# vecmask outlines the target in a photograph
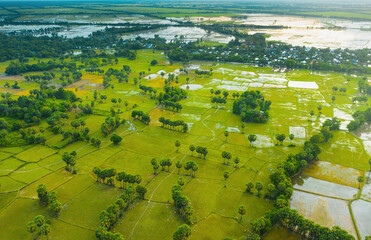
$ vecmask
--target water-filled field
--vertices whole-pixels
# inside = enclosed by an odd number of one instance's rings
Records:
[[[139,200],[127,210],[114,229],[128,239],[170,239],[173,232],[184,221],[176,214],[170,190],[180,176],[186,180],[183,189],[194,209],[194,222],[191,239],[222,239],[226,237],[243,238],[251,231],[250,222],[274,208],[274,203],[264,198],[270,175],[280,163],[291,153],[295,154],[301,150],[304,142],[317,132],[325,119],[338,116],[343,123],[361,105],[352,102],[352,96],[358,93],[358,78],[336,73],[314,73],[308,70],[276,72],[270,68],[262,68],[241,64],[202,62],[192,62],[188,64],[174,63],[170,65],[162,51],[138,50],[137,60],[118,59],[118,63],[102,67],[105,71],[109,68],[120,69],[127,64],[132,70],[128,83],[113,80],[114,88],[103,88],[103,75],[84,72],[81,80],[65,87],[80,96],[82,104],[91,104],[94,98],[93,90],[108,97],[107,101],[96,101],[93,114],[83,117],[92,136],[102,139],[101,147],[97,148],[84,141],[67,145],[60,134],[54,135],[47,127],[47,122],[42,122],[47,137],[45,145],[0,148],[0,234],[6,239],[25,239],[31,236],[24,227],[36,214],[43,214],[52,220],[51,239],[72,239],[77,235],[82,239],[92,239],[99,224],[99,214],[123,192],[118,183],[113,187],[97,182],[92,170],[96,166],[106,169],[111,168],[142,176],[142,183],[148,190],[143,201]],[[318,158],[326,163],[317,163],[303,172],[311,177],[297,185],[290,205],[305,216],[329,227],[338,225],[355,235],[355,228],[346,202],[358,193],[357,184],[353,178],[367,171],[369,158],[363,146],[363,140],[345,130],[334,131],[334,138],[328,143],[321,145],[322,151]],[[242,130],[240,116],[233,114],[234,93],[242,94],[246,90],[258,90],[272,102],[269,122],[262,124],[248,122]],[[177,74],[177,82],[172,82],[170,86],[178,86],[187,91],[187,98],[180,101],[183,107],[179,112],[161,108],[156,101],[139,89],[138,85],[151,86],[160,92],[165,85],[166,76],[161,77],[161,72]],[[39,184],[45,184],[49,190],[55,190],[63,207],[58,219],[38,204],[36,189]],[[114,131],[124,139],[116,147],[101,131],[101,125],[112,109],[121,110],[120,117],[127,121]],[[187,122],[189,129],[187,133],[161,127],[160,117]],[[73,151],[77,151],[76,174],[65,172],[61,154]],[[276,239],[282,237],[289,239],[300,239],[297,235],[274,225],[273,231],[267,235],[265,239]],[[158,159],[169,158],[173,163],[170,168],[155,175],[151,163],[153,157]],[[199,165],[194,177],[189,176],[183,168],[178,172],[174,163],[179,160],[183,162],[194,161]],[[130,116],[133,104],[139,105],[135,108],[150,114],[152,120],[148,126]],[[25,94],[35,86],[25,81],[24,76],[8,77],[1,82],[18,80],[21,88],[15,92]],[[211,89],[230,92],[224,104],[211,103]],[[190,144],[208,147],[208,155],[204,159],[189,151]],[[250,181],[263,183],[262,197],[255,191],[246,194],[246,184]],[[227,151],[240,159],[238,167],[233,163],[223,164],[222,151]],[[332,86],[347,87],[346,94],[336,94],[337,99],[332,103]],[[294,140],[286,138],[281,146],[274,137],[276,133],[294,134]],[[213,69],[213,75],[195,75],[195,69]],[[240,205],[246,206],[246,213],[239,222],[238,209]],[[248,134],[255,134],[258,138],[251,147],[248,139]],[[136,86],[133,80],[142,70],[146,72]],[[111,98],[122,99],[120,104],[111,102]],[[320,117],[317,108],[319,102],[323,106]],[[224,171],[229,171],[230,175],[226,181],[223,176]],[[149,65],[154,58],[160,63],[155,66]],[[176,140],[180,140],[179,152],[174,145]],[[368,185],[362,193],[368,198]],[[188,74],[179,70],[182,68],[188,69]],[[54,84],[61,84],[57,77]],[[59,76],[59,70],[51,70]],[[76,115],[70,112],[71,119]],[[312,109],[316,114],[310,116]],[[228,138],[223,134],[229,132]]]

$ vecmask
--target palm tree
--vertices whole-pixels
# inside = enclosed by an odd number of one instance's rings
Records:
[[[226,138],[225,140],[227,143],[227,137],[229,136],[229,132],[227,131],[225,131],[224,134]]]
[[[44,216],[40,215],[39,215],[35,217],[34,220],[34,221],[37,226],[37,227],[41,228],[41,226],[45,223],[45,219]]]
[[[252,183],[251,181],[247,184],[246,185],[246,192],[251,193],[251,189],[255,188],[254,187],[253,181]]]
[[[185,181],[183,177],[180,177],[177,181],[178,185],[183,186],[185,183]]]
[[[176,168],[178,168],[178,176],[180,174],[180,170],[182,167],[182,163],[179,161],[177,161],[176,164]]]
[[[48,235],[50,234],[51,230],[51,228],[49,224],[45,224],[43,225],[42,225],[40,230],[41,232],[41,234],[46,235],[47,240],[48,240]]]
[[[172,165],[172,161],[170,159],[166,159],[166,165],[168,168],[168,173],[171,165]]]
[[[239,221],[241,221],[244,214],[245,216],[246,212],[246,207],[244,205],[240,205],[242,206],[239,206],[238,212],[241,216]]]
[[[189,149],[192,153],[192,157],[193,155],[194,150],[195,152],[195,146],[194,145],[190,145],[189,148]]]
[[[239,157],[235,157],[234,159],[235,167],[238,168],[238,165],[240,161]]]
[[[226,182],[230,175],[231,174],[227,171],[225,172],[224,172],[223,176],[225,180],[225,184],[224,187],[228,186],[227,185],[227,183]]]
[[[54,200],[51,205],[52,210],[58,219],[58,216],[61,210],[61,204],[58,200]]]
[[[359,190],[361,186],[361,183],[365,181],[365,180],[364,176],[358,176],[357,181],[358,179],[359,185]]]
[[[301,171],[302,173],[302,171],[307,165],[307,161],[303,159],[303,160],[300,161],[300,165]]]
[[[115,204],[119,207],[120,211],[119,216],[123,215],[122,214],[122,210],[123,211],[125,207],[125,203],[123,199],[119,198],[119,199],[115,201]]]
[[[319,114],[318,112],[318,117],[320,117],[322,108],[322,105],[318,105],[317,107]]]
[[[159,167],[159,165],[157,163],[153,165],[154,173],[155,176]]]
[[[178,152],[180,145],[180,143],[177,139],[175,142],[175,146],[177,147],[177,151],[175,152]]]
[[[27,226],[27,231],[33,235],[33,239],[35,240],[36,238],[34,233],[36,232],[37,228],[37,226],[34,221],[30,221],[27,225],[26,228]]]
[[[229,161],[232,157],[232,154],[230,153],[229,152],[226,156],[227,162],[228,167],[229,165]]]
[[[260,196],[260,192],[263,188],[263,183],[261,182],[257,182],[255,185],[256,190],[258,191],[257,195]]]
[[[257,139],[257,136],[254,134],[250,134],[248,137],[248,139],[250,143],[250,147],[253,147],[253,141],[254,143]]]

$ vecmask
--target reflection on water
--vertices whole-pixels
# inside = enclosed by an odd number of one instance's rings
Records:
[[[287,26],[291,28],[279,29],[260,29],[249,32],[250,33],[265,33],[270,35],[269,41],[282,41],[294,45],[324,48],[328,47],[333,48],[347,48],[352,49],[371,48],[371,31],[364,31],[364,29],[371,29],[371,21],[358,21],[342,20],[322,18],[299,17],[293,16],[285,16],[266,14],[247,14],[248,19],[238,20],[239,23],[256,25]],[[335,30],[326,29],[334,26],[343,27],[347,29]]]
[[[133,34],[122,37],[126,39],[134,38],[138,36],[145,38],[154,38],[155,35],[157,35],[161,38],[165,38],[168,41],[173,40],[175,36],[179,36],[183,35],[185,41],[195,41],[202,38],[205,41],[215,41],[221,43],[227,43],[233,39],[234,37],[221,34],[214,32],[208,33],[204,30],[200,28],[194,27],[167,27],[167,28],[155,31],[150,31],[143,33],[137,34]]]
[[[242,14],[247,17],[244,19],[233,19],[229,17],[219,17],[205,18],[199,17],[190,19],[196,23],[210,21],[214,22],[233,21],[238,24],[258,25],[267,26],[286,26],[290,28],[274,29],[247,29],[240,28],[240,31],[247,32],[250,34],[263,33],[270,36],[267,40],[274,41],[279,41],[291,44],[295,46],[302,46],[324,48],[345,48],[354,49],[371,48],[371,21],[356,21],[326,18],[303,17],[266,14]],[[186,41],[194,41],[201,39],[208,41],[214,41],[222,43],[228,43],[233,37],[213,32],[209,33],[202,29],[195,27],[178,27],[172,26],[178,24],[170,19],[156,19],[140,15],[114,16],[86,16],[82,15],[71,16],[63,15],[58,17],[48,16],[34,16],[30,15],[19,19],[22,21],[37,21],[50,22],[50,25],[8,25],[0,27],[0,32],[7,32],[23,30],[36,30],[42,28],[59,27],[53,23],[60,22],[71,22],[88,23],[92,24],[97,23],[125,23],[127,22],[145,24],[165,24],[170,26],[161,30],[147,32],[125,36],[125,39],[130,38],[134,38],[138,35],[145,38],[152,38],[156,34],[168,41],[172,40],[176,36],[184,35]],[[65,36],[69,38],[78,37],[87,37],[93,32],[101,30],[106,26],[88,25],[83,26],[74,26],[66,28],[59,33],[60,36]],[[340,27],[345,29],[331,30],[335,26]],[[180,17],[175,20],[185,20]]]
[[[298,175],[293,178],[292,179],[292,184],[295,185],[303,186],[305,181],[306,180],[310,177],[304,174],[299,174],[301,175]]]
[[[354,49],[371,48],[371,30],[371,21],[355,21],[338,19],[290,16],[267,14],[242,14],[248,18],[244,19],[233,19],[229,17],[224,17],[202,18],[203,17],[192,18],[192,22],[213,21],[217,22],[224,21],[234,21],[238,24],[256,25],[263,26],[286,26],[290,28],[276,29],[256,29],[249,31],[245,29],[242,31],[247,31],[251,34],[258,33],[263,33],[270,36],[269,40],[274,41],[280,41],[291,44],[295,46],[304,46],[322,48],[345,48]],[[334,30],[328,29],[335,26],[345,28],[340,30]]]

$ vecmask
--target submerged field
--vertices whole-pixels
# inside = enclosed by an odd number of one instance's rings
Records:
[[[81,97],[82,103],[89,104],[93,99],[93,91],[107,95],[107,101],[95,104],[93,115],[87,115],[85,120],[91,135],[102,139],[101,147],[97,148],[85,142],[77,142],[66,146],[61,136],[46,130],[46,145],[0,148],[0,235],[5,239],[32,239],[25,226],[35,215],[42,214],[52,219],[51,239],[87,239],[94,239],[99,223],[99,213],[120,196],[124,190],[96,182],[92,169],[97,166],[103,169],[111,168],[142,176],[142,183],[148,190],[144,200],[136,202],[124,215],[114,229],[128,239],[171,239],[173,233],[184,221],[176,214],[171,195],[171,189],[181,175],[185,178],[184,193],[189,198],[194,209],[194,222],[191,239],[222,239],[226,237],[242,239],[251,232],[250,222],[274,207],[272,202],[245,191],[247,183],[261,181],[265,187],[270,183],[269,176],[275,169],[278,163],[286,159],[289,154],[299,152],[304,142],[320,130],[321,123],[327,118],[338,117],[346,126],[355,110],[364,109],[367,105],[355,105],[351,99],[357,92],[359,76],[346,76],[336,73],[297,70],[288,72],[239,64],[192,62],[188,65],[170,64],[162,53],[144,50],[138,51],[137,60],[119,59],[118,63],[103,67],[121,69],[123,65],[129,65],[133,69],[128,83],[119,83],[114,79],[114,88],[103,89],[103,76],[85,72],[80,81],[66,87]],[[370,232],[364,224],[365,216],[361,209],[370,210],[371,188],[365,184],[362,199],[352,203],[355,222],[349,212],[347,203],[359,195],[357,176],[365,174],[369,170],[368,160],[371,156],[365,151],[368,141],[352,134],[343,129],[335,133],[331,142],[322,145],[321,162],[308,167],[304,172],[303,179],[296,180],[293,206],[304,216],[329,226],[340,225],[356,236],[356,224],[363,237]],[[242,130],[240,117],[232,113],[233,93],[259,89],[272,102],[269,122],[264,124],[248,123]],[[180,101],[183,107],[180,113],[161,109],[153,99],[139,90],[138,85],[151,86],[161,92],[166,76],[162,77],[160,71],[177,74],[179,80],[171,84],[187,90],[188,98]],[[99,129],[113,105],[110,98],[120,98],[128,103],[129,109],[136,103],[137,109],[149,113],[152,119],[149,126],[131,118],[131,112],[123,103],[117,104],[113,108],[122,110],[120,117],[128,121],[114,131],[124,139],[117,147]],[[38,204],[36,189],[39,184],[45,184],[49,190],[56,191],[63,208],[58,219]],[[174,120],[183,120],[191,128],[185,133],[162,128],[157,119],[162,116]],[[61,156],[65,151],[77,151],[77,174],[66,173]],[[169,169],[154,176],[151,164],[151,158],[170,158],[174,163]],[[300,237],[276,225],[264,239],[300,239]],[[183,168],[179,174],[174,165],[179,160],[184,163],[191,160],[197,162],[199,168],[194,177],[187,176]],[[217,106],[211,102],[210,89],[228,90],[229,94],[226,106]],[[227,151],[240,158],[239,169],[231,165],[223,165],[222,151]],[[209,152],[206,159],[196,157],[189,150],[189,144],[207,147]],[[18,95],[28,94],[28,90],[38,87],[19,78],[21,89],[13,92]],[[276,144],[274,134],[294,134],[295,138],[291,141],[287,139],[282,146]],[[336,94],[336,100],[332,103],[333,86],[346,87],[346,94]],[[213,76],[196,76],[194,69],[211,69]],[[140,71],[146,71],[146,76],[136,86],[133,82],[133,77],[138,77]],[[238,211],[239,205],[245,205],[247,210],[240,223]],[[247,137],[250,134],[257,134],[257,140],[251,148]],[[1,86],[16,79],[12,77],[2,77],[0,81]],[[335,206],[342,209],[343,214],[339,220],[333,210]],[[230,171],[230,176],[225,184],[223,176],[224,171]],[[319,103],[323,106],[321,117],[317,116]],[[173,144],[177,139],[181,144],[178,152]],[[178,72],[183,67],[189,69],[188,74]],[[149,65],[154,58],[160,63],[155,66]],[[319,216],[322,210],[327,212],[327,216]],[[225,130],[230,133],[227,139],[224,134]],[[40,125],[47,128],[46,121]],[[311,110],[315,112],[314,116],[309,115]],[[70,113],[72,121],[75,114]],[[317,212],[310,212],[311,207]]]

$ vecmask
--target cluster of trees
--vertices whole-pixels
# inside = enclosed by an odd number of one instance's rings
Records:
[[[264,187],[263,183],[259,181],[254,184],[254,183],[250,181],[246,185],[246,192],[252,194],[252,190],[255,188],[257,191],[257,196],[260,196],[260,191],[262,191]]]
[[[76,158],[77,152],[75,151],[70,152],[72,153],[66,152],[65,151],[62,155],[62,159],[66,164],[65,168],[66,170],[71,172],[72,171],[75,175],[76,173],[76,169],[75,171],[74,167],[76,164]]]
[[[232,154],[230,152],[224,151],[221,153],[221,155],[223,159],[223,164],[225,165],[229,165],[229,161],[232,157]],[[227,161],[227,162],[225,161],[226,159]]]
[[[194,161],[189,161],[184,164],[184,168],[186,171],[186,175],[188,175],[192,177],[195,177],[195,173],[198,169],[198,164]],[[179,171],[182,165],[181,162],[178,162],[177,161],[176,166],[178,169],[178,174],[179,172]]]
[[[202,75],[207,75],[212,76],[212,69],[211,71],[205,70],[201,70],[197,69],[196,68],[195,73],[197,76]]]
[[[354,120],[350,122],[347,126],[348,130],[350,131],[354,131],[358,129],[365,123],[370,123],[371,121],[371,108],[369,108],[363,111],[360,110],[355,112],[352,116],[353,116]]]
[[[167,170],[169,173],[170,167],[172,164],[172,163],[171,159],[167,159],[169,158],[160,160],[160,163],[159,161],[161,168],[162,166],[162,171],[165,171],[165,167],[169,168]]]
[[[182,131],[185,133],[188,131],[188,124],[181,120],[172,121],[169,119],[163,118],[165,117],[160,117],[159,120],[160,123],[162,123],[162,127],[164,127],[168,126],[169,130],[171,128],[174,130],[175,127],[175,130]]]
[[[325,142],[328,142],[333,136],[332,132],[330,131],[339,130],[340,126],[340,122],[339,119],[335,118],[331,118],[333,119],[327,119],[323,124],[321,130],[318,134],[313,135],[310,139],[310,142],[313,144],[317,144]]]
[[[170,101],[175,102],[179,101],[187,97],[187,92],[184,90],[178,87],[170,87],[169,85],[165,85],[164,88],[164,93],[162,92],[159,94],[158,99],[160,103],[161,103],[166,100]]]
[[[182,189],[180,185],[174,185],[172,189],[172,197],[174,201],[175,207],[177,212],[188,224],[192,224],[192,220],[191,218],[193,214],[193,208],[191,205],[191,203],[188,197],[184,195]]]
[[[145,124],[148,125],[150,123],[151,119],[149,114],[139,110],[140,111],[134,110],[133,110],[131,115],[132,117],[141,121]]]
[[[241,115],[241,121],[246,122],[251,122],[264,123],[268,121],[269,117],[268,111],[271,104],[271,100],[265,100],[263,95],[258,91],[245,91],[239,98],[239,99],[234,101],[233,106],[233,113]]]
[[[44,216],[43,215],[39,215],[35,217],[33,221],[28,222],[26,226],[27,230],[27,231],[33,235],[33,239],[36,239],[35,233],[39,228],[39,235],[45,235],[47,239],[51,231],[50,220],[45,220]]]
[[[49,88],[47,89],[37,90],[37,89],[30,91],[31,95],[29,96],[21,96],[16,99],[10,98],[10,94],[1,94],[2,100],[0,100],[0,117],[8,119],[7,121],[3,120],[0,121],[0,129],[1,133],[0,138],[0,145],[5,146],[19,144],[45,144],[46,138],[42,133],[44,132],[44,128],[40,128],[40,133],[38,133],[32,128],[28,128],[28,130],[24,130],[24,128],[39,124],[44,118],[51,127],[61,123],[62,116],[68,118],[68,116],[65,112],[71,107],[70,100],[70,93],[72,93],[76,101],[75,96],[72,92],[68,92],[64,90],[54,90]],[[51,99],[56,97],[64,98],[68,101],[59,102],[51,101]],[[60,128],[56,126],[56,131],[59,132]]]
[[[205,160],[207,153],[208,155],[208,151],[206,147],[199,146],[195,147],[194,145],[190,145],[189,148],[189,149],[192,153],[192,157],[193,155],[193,151],[194,153],[195,149],[198,154],[198,158],[199,157],[203,156]]]
[[[164,100],[161,102],[164,108],[168,110],[171,108],[172,111],[176,110],[176,112],[179,112],[179,109],[181,112],[182,106],[180,103],[167,100]]]
[[[345,93],[347,89],[344,87],[339,88],[336,86],[335,85],[332,89],[334,94],[338,93],[336,92],[338,91],[343,94],[345,94]]]
[[[186,240],[190,237],[192,232],[190,226],[186,224],[182,224],[184,225],[179,226],[176,230],[173,235],[173,240]]]
[[[81,141],[86,140],[86,139],[88,136],[89,131],[90,131],[88,127],[83,128],[79,128],[73,127],[75,128],[65,131],[63,131],[60,127],[59,131],[62,133],[63,137],[63,141],[67,140],[67,144],[70,144],[77,141]],[[73,121],[72,124],[75,123],[79,122],[77,121]]]
[[[210,89],[210,93],[213,94],[215,94],[219,99],[219,95],[222,93],[225,99],[226,98],[227,98],[229,94],[229,93],[230,92],[226,91],[221,92],[221,90],[217,89],[218,90]],[[233,98],[238,97],[239,97],[240,94],[238,93],[233,93]]]
[[[44,184],[40,184],[37,189],[37,192],[39,200],[40,205],[44,207],[50,205],[51,209],[51,210],[55,215],[57,218],[59,214],[62,208],[62,207],[61,203],[57,200],[57,196],[56,192],[52,191],[53,192],[48,192],[47,188]]]
[[[229,167],[229,162],[232,158],[232,154],[230,152],[224,151],[221,154],[221,155],[223,159],[223,163],[224,165],[228,165]],[[236,157],[233,158],[233,161],[235,165],[235,168],[238,168],[238,164],[240,163],[240,158],[236,156]]]
[[[366,77],[362,78],[362,79],[358,81],[359,91],[360,92],[369,96],[371,95],[371,86],[368,82],[368,81],[367,77]]]
[[[139,185],[138,185],[136,191],[132,185],[126,188],[124,193],[115,202],[111,204],[104,210],[99,214],[100,223],[100,227],[96,230],[95,234],[98,240],[124,240],[123,236],[119,233],[113,233],[110,231],[112,228],[122,216],[124,212],[128,210],[129,206],[133,203],[135,199],[142,195],[141,194],[137,194]]]
[[[113,168],[109,169],[101,169],[98,167],[94,167],[93,169],[93,173],[95,174],[97,178],[97,182],[100,182],[105,183],[111,186],[114,186],[114,177],[115,177],[117,172],[116,169]],[[107,179],[107,182],[104,181]]]
[[[11,75],[17,75],[23,73],[30,72],[43,71],[47,71],[51,70],[55,68],[63,68],[63,65],[60,64],[53,61],[44,62],[40,62],[32,64],[20,63],[22,62],[17,61],[15,62],[11,62],[7,67],[5,71],[6,74]]]
[[[152,87],[148,87],[143,85],[139,85],[139,89],[141,90],[146,94],[148,91],[149,93],[151,98],[154,97],[156,97],[157,90]]]
[[[115,179],[121,186],[121,187],[125,189],[129,187],[134,187],[136,183],[138,187],[142,180],[142,177],[139,175],[134,175],[123,172],[125,171],[119,172],[117,172],[115,168],[107,169],[101,169],[98,167],[94,167],[93,169],[93,173],[95,174],[97,178],[97,182],[101,182],[107,184],[111,186],[115,186]],[[140,194],[140,197],[144,196],[145,192],[146,194],[146,189],[145,191],[140,187],[138,194]],[[128,187],[127,184],[131,184]]]
[[[352,100],[353,102],[357,102],[362,103],[362,101],[364,105],[368,100],[368,97],[366,96],[355,96],[357,97],[353,97]]]
[[[270,212],[264,217],[259,218],[255,220],[251,223],[254,234],[247,239],[260,239],[259,235],[260,235],[269,230],[271,226],[278,223],[287,228],[301,235],[302,237],[310,239],[319,239],[330,240],[335,239],[350,240],[354,240],[355,238],[344,230],[337,226],[335,226],[331,229],[314,223],[313,221],[306,219],[297,212],[297,210],[291,209],[288,207],[280,207],[282,208],[277,208]]]
[[[142,180],[142,177],[139,175],[135,175],[126,173],[122,171],[116,174],[116,178],[117,182],[119,182],[124,189],[128,187],[127,184],[132,184],[128,186],[133,186],[136,184],[140,184]],[[144,196],[142,192],[140,195],[142,199],[143,195]]]
[[[101,140],[97,138],[91,138],[90,141],[92,145],[98,148],[100,148],[101,142]],[[87,138],[87,141],[89,141],[89,138]]]
[[[158,174],[157,173],[158,167],[159,169],[159,163],[158,165],[157,159],[153,158],[151,161],[151,165],[153,166],[154,171],[154,175]]]
[[[82,57],[79,55],[85,55],[86,52],[95,53],[89,57],[98,57],[96,56],[106,57],[112,59],[115,57],[125,57],[131,60],[136,59],[136,54],[133,50],[145,48],[148,47],[135,41],[130,41],[124,42],[121,37],[123,33],[129,33],[153,29],[156,29],[162,26],[157,24],[143,25],[137,25],[127,24],[123,24],[116,24],[122,26],[129,26],[131,27],[105,28],[104,30],[95,32],[86,38],[79,37],[77,38],[67,38],[53,34],[50,36],[32,36],[28,34],[19,34],[15,35],[5,34],[0,34],[0,61],[4,61],[16,59],[24,59],[28,57],[47,58],[67,57],[70,55],[77,58]],[[91,49],[106,49],[108,47],[118,48],[115,54],[97,53]],[[75,49],[82,51],[84,53],[76,56],[72,55]],[[69,55],[64,55],[68,53]]]
[[[19,134],[21,134],[22,138],[23,139],[29,144],[40,144],[45,145],[46,139],[46,137],[41,133],[45,132],[43,128],[40,129],[40,133],[36,133],[35,129],[31,128],[30,128],[26,130],[22,128],[20,129],[19,130]],[[8,134],[6,130],[4,128],[1,132],[0,138],[0,142],[3,143],[4,141],[4,144],[0,144],[4,146],[5,146],[12,143],[5,137],[8,135]]]
[[[62,88],[56,90],[50,89],[37,90],[37,94],[33,91],[31,95],[27,96],[20,96],[16,99],[12,99],[9,95],[2,95],[3,98],[0,102],[0,117],[8,117],[12,119],[16,119],[23,120],[28,123],[38,124],[42,119],[46,119],[50,117],[53,113],[60,112],[66,112],[71,106],[70,102],[76,101],[76,96],[71,91],[67,91]],[[60,102],[48,101],[53,98],[62,99],[67,101]]]
[[[227,103],[226,98],[216,97],[212,97],[211,99],[211,103],[221,104],[225,104]]]
[[[122,140],[122,137],[114,133],[114,135],[113,133],[110,139],[114,145],[118,145]]]
[[[121,121],[120,122],[120,118],[117,116],[115,117],[108,117],[106,118],[104,123],[101,124],[101,132],[106,136],[111,133],[120,126],[121,123],[125,123],[125,120]]]
[[[18,81],[14,81],[16,82],[12,85],[10,85],[7,81],[4,85],[5,88],[20,89],[20,87],[18,85]]]
[[[52,72],[43,72],[43,74],[29,75],[27,75],[24,77],[27,82],[29,81],[36,82],[40,82],[40,80],[49,81],[55,78],[55,74]]]

